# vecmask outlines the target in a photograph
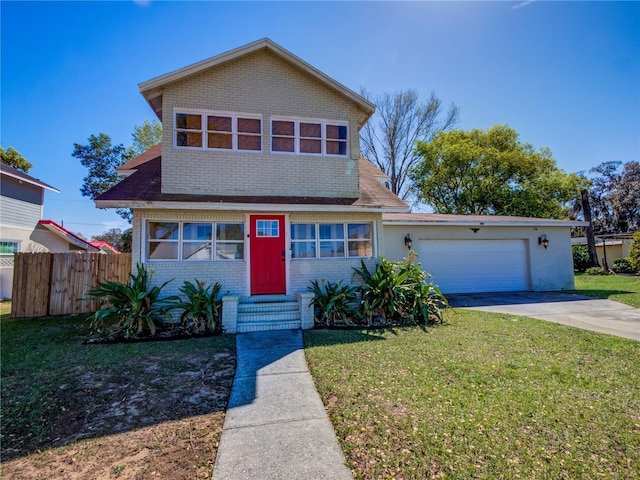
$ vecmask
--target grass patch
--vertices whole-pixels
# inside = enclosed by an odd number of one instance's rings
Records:
[[[595,276],[578,273],[575,277],[575,283],[576,289],[571,292],[599,298],[614,300],[640,309],[640,276],[621,276],[617,275]]]
[[[104,345],[82,345],[90,330],[87,317],[61,318],[14,319],[3,316],[1,321],[2,403],[1,441],[3,465],[0,474],[10,477],[17,472],[42,472],[32,478],[61,478],[67,475],[83,475],[79,468],[88,471],[86,478],[109,477],[110,473],[128,471],[146,478],[156,471],[163,478],[210,478],[235,366],[235,344],[233,335],[188,340]]]
[[[447,313],[448,325],[425,330],[416,327],[368,333],[360,331],[309,331],[304,333],[307,361],[349,463],[357,479],[398,478],[531,478],[640,478],[640,346],[638,342],[521,317],[473,311],[456,311]]]

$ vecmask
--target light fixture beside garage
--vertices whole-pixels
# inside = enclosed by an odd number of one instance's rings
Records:
[[[542,234],[538,239],[538,244],[543,246],[546,251],[547,247],[548,249],[549,241],[546,234]]]
[[[404,243],[406,247],[410,250],[412,246],[412,240],[410,236],[410,234],[407,234],[404,239]]]

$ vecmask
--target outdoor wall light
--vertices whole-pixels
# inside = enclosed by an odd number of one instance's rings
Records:
[[[547,237],[546,234],[542,234],[538,239],[538,244],[543,246],[546,251],[547,247],[548,249],[549,241]]]
[[[412,246],[412,240],[410,236],[410,234],[407,234],[404,239],[404,243],[406,247],[410,250]]]

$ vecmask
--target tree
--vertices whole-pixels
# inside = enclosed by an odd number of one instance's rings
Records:
[[[409,173],[419,158],[414,150],[417,140],[430,141],[436,133],[450,129],[457,123],[459,115],[458,107],[451,104],[442,118],[442,103],[432,92],[426,103],[420,103],[416,90],[408,90],[403,92],[385,93],[373,99],[364,89],[362,95],[375,103],[377,108],[375,113],[362,129],[360,138],[361,142],[362,156],[368,159],[390,177],[390,190],[405,200],[411,195]]]
[[[27,173],[33,165],[28,161],[17,151],[13,147],[9,146],[6,151],[0,146],[0,160],[2,164],[8,165],[12,167],[25,173]]]
[[[106,241],[122,252],[131,252],[131,237],[132,229],[130,228],[123,230],[119,228],[112,228],[101,234],[92,237],[92,241]]]
[[[123,145],[113,145],[110,137],[103,133],[89,136],[87,145],[74,144],[73,156],[79,159],[82,165],[88,168],[88,174],[84,177],[81,189],[81,195],[94,199],[117,183],[120,179],[116,169],[131,158]],[[132,217],[130,209],[116,209],[116,213],[130,222]]]
[[[604,162],[598,166],[591,169],[591,188],[589,192],[589,200],[592,206],[594,229],[598,234],[628,232],[640,229],[640,163],[636,161],[624,163],[617,161],[612,162]]]
[[[488,130],[474,129],[467,131],[438,132],[430,142],[418,142],[416,152],[421,157],[411,175],[417,197],[440,213],[463,214],[487,214],[549,218],[568,218],[567,203],[578,196],[582,186],[588,183],[585,179],[575,174],[568,174],[557,168],[549,148],[536,149],[530,144],[520,142],[518,133],[507,125],[497,125]]]
[[[145,120],[142,125],[137,125],[134,127],[134,131],[132,135],[133,144],[130,148],[130,155],[134,157],[143,153],[162,141],[162,124],[156,120],[151,121]]]
[[[630,246],[629,253],[629,261],[635,270],[640,273],[640,232],[635,232],[633,236],[632,242]]]

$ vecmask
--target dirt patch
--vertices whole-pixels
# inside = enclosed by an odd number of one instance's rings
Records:
[[[123,364],[122,369],[104,370],[83,366],[76,366],[71,380],[58,386],[51,403],[54,407],[47,414],[48,438],[10,438],[9,447],[4,441],[0,471],[1,477],[15,479],[210,479],[212,472],[235,368],[235,354],[230,351],[207,356],[202,354],[184,355],[177,360],[172,357],[168,366],[164,357],[148,357],[135,361],[135,369]]]

